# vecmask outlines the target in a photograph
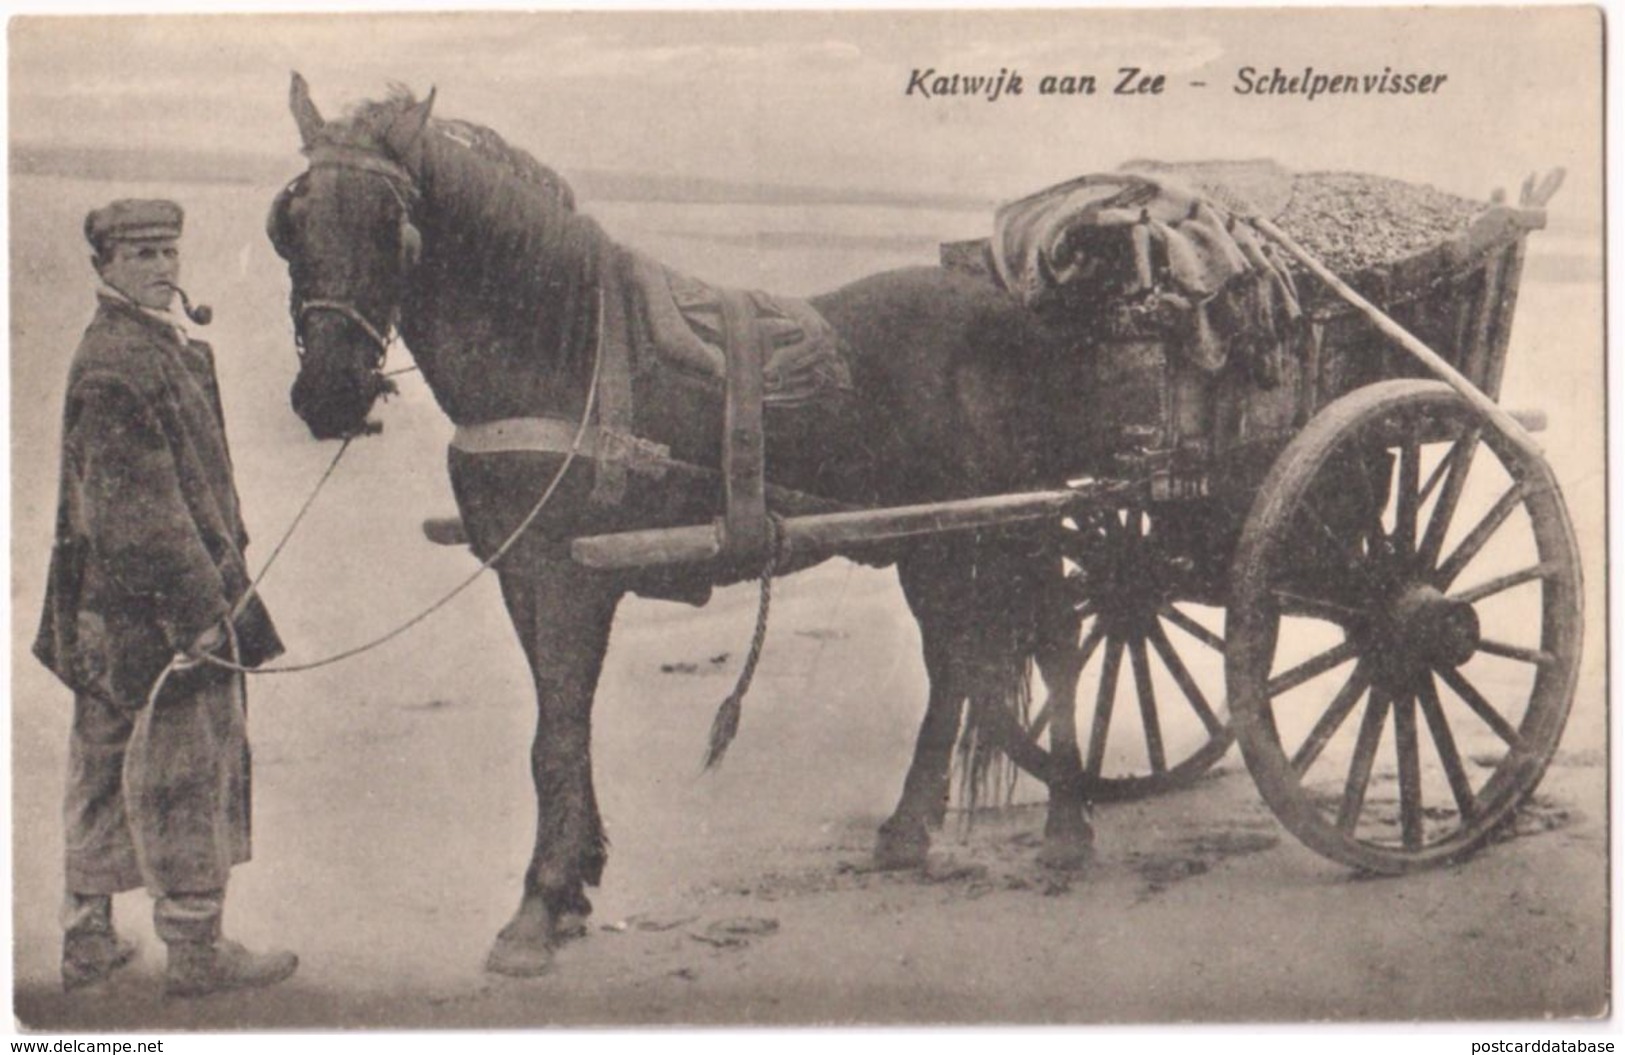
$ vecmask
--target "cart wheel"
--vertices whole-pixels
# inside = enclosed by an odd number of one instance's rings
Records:
[[[1176,601],[1175,568],[1159,544],[1156,519],[1140,510],[1106,510],[1064,521],[1060,537],[1065,577],[1038,663],[1049,696],[1028,729],[1033,740],[1048,732],[1051,760],[1064,772],[1082,772],[1088,797],[1096,801],[1133,799],[1189,785],[1227,752],[1233,737],[1223,716],[1222,659],[1225,641],[1209,626],[1221,622],[1212,609],[1203,621],[1200,607]]]
[[[1403,379],[1371,385],[1339,399],[1310,421],[1273,466],[1244,528],[1232,573],[1226,668],[1236,734],[1261,793],[1282,822],[1308,846],[1338,861],[1377,873],[1403,873],[1460,858],[1485,842],[1535,788],[1558,744],[1575,689],[1581,640],[1581,585],[1576,543],[1557,483],[1545,461],[1519,449],[1480,420],[1445,384]]]

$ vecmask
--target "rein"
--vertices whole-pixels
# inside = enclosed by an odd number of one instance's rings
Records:
[[[580,421],[564,460],[537,501],[505,541],[474,571],[437,600],[414,616],[387,632],[363,644],[308,662],[271,667],[249,668],[210,654],[200,656],[194,661],[245,674],[281,674],[307,671],[334,664],[374,649],[405,633],[445,606],[503,558],[535,521],[552,497],[579,453],[591,419],[597,396],[602,355],[603,329],[600,325],[594,353],[594,366]],[[304,514],[303,508],[281,540],[266,565],[238,603],[242,604],[253,593]],[[306,503],[306,509],[326,483],[348,445],[348,440]],[[163,672],[148,699],[155,698],[163,682],[184,658],[177,656]],[[600,292],[599,311],[602,320],[603,300]],[[195,664],[187,661],[181,669]]]

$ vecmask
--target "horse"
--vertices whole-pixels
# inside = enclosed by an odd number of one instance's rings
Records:
[[[573,189],[558,174],[484,126],[431,116],[435,92],[420,100],[400,86],[330,122],[321,116],[302,77],[294,73],[289,103],[310,167],[277,195],[267,229],[291,276],[290,305],[300,360],[291,405],[317,440],[365,435],[381,427],[368,415],[392,386],[380,369],[392,332],[398,332],[438,403],[459,429],[507,419],[604,422],[603,399],[593,403],[605,309],[599,279],[628,253],[575,206]],[[835,402],[764,410],[766,464],[771,483],[855,507],[901,505],[1024,490],[1061,479],[1066,383],[1054,370],[1058,337],[993,282],[938,265],[873,274],[809,301],[837,334],[851,384]],[[477,556],[495,555],[502,597],[533,674],[538,718],[530,757],[537,799],[537,830],[518,908],[493,942],[486,967],[520,977],[545,972],[559,943],[581,934],[608,858],[593,782],[589,717],[618,601],[629,592],[701,603],[714,583],[743,580],[758,570],[726,563],[697,569],[606,573],[569,559],[568,542],[581,535],[708,521],[719,514],[720,478],[631,476],[616,502],[597,500],[606,461],[557,450],[470,451],[452,447],[447,463],[460,513]],[[921,631],[929,697],[898,803],[876,836],[875,867],[921,867],[947,808],[955,748],[995,727],[977,717],[1025,709],[1031,665],[1044,633],[1046,598],[1061,566],[1045,532],[1029,528],[944,534],[860,556],[872,564],[895,564],[906,602]],[[723,397],[642,353],[630,364],[633,435],[669,450],[671,459],[716,471],[722,463]],[[1061,867],[1082,864],[1094,839],[1073,745],[1062,744],[1051,783],[1042,859]],[[552,499],[528,526],[527,514],[552,482]]]

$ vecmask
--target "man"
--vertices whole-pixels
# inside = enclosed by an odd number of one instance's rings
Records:
[[[62,978],[69,990],[100,981],[131,959],[135,949],[112,929],[111,895],[143,885],[155,896],[155,930],[167,946],[166,993],[180,997],[272,984],[292,975],[298,959],[289,952],[252,953],[220,935],[224,892],[231,866],[249,859],[249,762],[242,675],[206,662],[210,654],[250,668],[281,654],[281,642],[258,596],[250,596],[243,529],[210,346],[189,338],[184,319],[169,312],[177,291],[182,209],[170,201],[120,200],[88,214],[84,227],[100,282],[97,311],[73,358],[65,403],[58,517],[45,609],[34,653],[75,692],[65,813],[66,861]]]

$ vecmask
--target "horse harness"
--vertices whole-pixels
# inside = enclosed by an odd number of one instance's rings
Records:
[[[411,220],[412,209],[421,195],[409,169],[391,160],[366,151],[327,145],[310,151],[309,169],[286,188],[282,195],[288,195],[312,171],[322,168],[341,168],[372,173],[383,178],[401,208],[398,217],[399,273],[404,276],[417,261],[421,251],[421,234]],[[370,369],[380,373],[396,329],[400,309],[397,303],[385,325],[379,327],[350,302],[327,298],[301,300],[296,314],[295,341],[299,354],[303,357],[303,327],[305,318],[313,312],[324,311],[338,314],[352,323],[372,341],[378,352]],[[280,249],[281,240],[273,222],[271,236]]]
[[[723,457],[726,509],[721,523],[719,560],[759,565],[761,570],[759,607],[750,651],[732,692],[722,703],[713,721],[705,763],[708,769],[718,764],[738,729],[743,704],[763,648],[773,583],[784,544],[780,518],[766,508],[763,363],[759,346],[765,340],[745,293],[729,291],[722,294],[726,363]],[[401,634],[442,608],[505,554],[542,512],[577,455],[592,456],[599,469],[593,497],[605,498],[602,484],[619,491],[629,466],[659,474],[670,461],[668,449],[631,434],[630,345],[622,339],[606,339],[605,297],[600,287],[593,371],[580,421],[573,424],[548,418],[527,418],[458,427],[464,449],[540,449],[565,455],[552,480],[514,532],[477,570],[434,604],[374,641],[310,663],[266,669],[260,673],[290,672],[328,665],[369,650]],[[310,152],[310,169],[343,166],[383,177],[399,203],[401,273],[404,277],[421,250],[421,235],[411,220],[412,206],[421,194],[406,167],[368,152],[324,146]],[[349,302],[322,297],[301,302],[297,312],[294,340],[303,357],[303,320],[314,311],[336,312],[360,328],[378,349],[370,370],[385,384],[382,367],[400,314],[399,297],[385,326],[380,328]],[[253,592],[348,448],[347,440],[245,596]],[[279,218],[285,199],[304,176],[284,189],[272,214],[270,237],[283,256]],[[172,658],[152,688],[154,698],[178,663]],[[205,655],[200,661],[248,673],[242,665]],[[598,391],[606,365],[610,375],[607,393]],[[600,425],[590,425],[597,400]]]
[[[762,337],[747,293],[723,290],[721,299],[726,365],[722,463],[725,503],[718,560],[755,568],[770,559],[774,539],[766,502],[763,359],[759,347]],[[624,319],[612,312],[606,314],[600,306],[598,346],[603,377],[596,412],[597,423],[580,434],[577,453],[593,458],[597,473],[590,501],[605,506],[622,501],[628,472],[658,479],[676,465],[668,447],[636,435],[632,430],[630,390],[630,345],[624,332]],[[559,454],[577,441],[577,422],[557,417],[538,416],[457,425],[450,445],[463,453],[484,454],[525,451]]]
[[[451,446],[470,454],[529,451],[558,454],[570,451],[593,458],[598,469],[592,500],[601,504],[617,504],[623,499],[627,471],[659,477],[670,462],[669,447],[636,436],[632,430],[630,345],[623,332],[605,335],[605,329],[624,331],[626,321],[613,312],[607,315],[600,297],[598,342],[605,382],[599,394],[598,425],[579,428],[579,423],[547,416],[458,425]],[[763,359],[758,346],[763,338],[747,293],[720,290],[726,364],[722,458],[726,499],[719,559],[751,566],[771,559],[774,535],[766,505]],[[399,204],[400,271],[404,276],[421,253],[421,235],[412,221],[412,211],[421,196],[414,177],[405,166],[372,152],[339,146],[319,146],[309,152],[309,169],[342,168],[374,174],[384,180]],[[344,317],[368,337],[377,350],[370,368],[379,375],[396,330],[400,309],[398,301],[385,325],[379,327],[350,302],[328,298],[312,298],[298,304],[295,342],[303,356],[303,322],[312,312],[327,311]],[[273,223],[272,241],[280,242]]]

